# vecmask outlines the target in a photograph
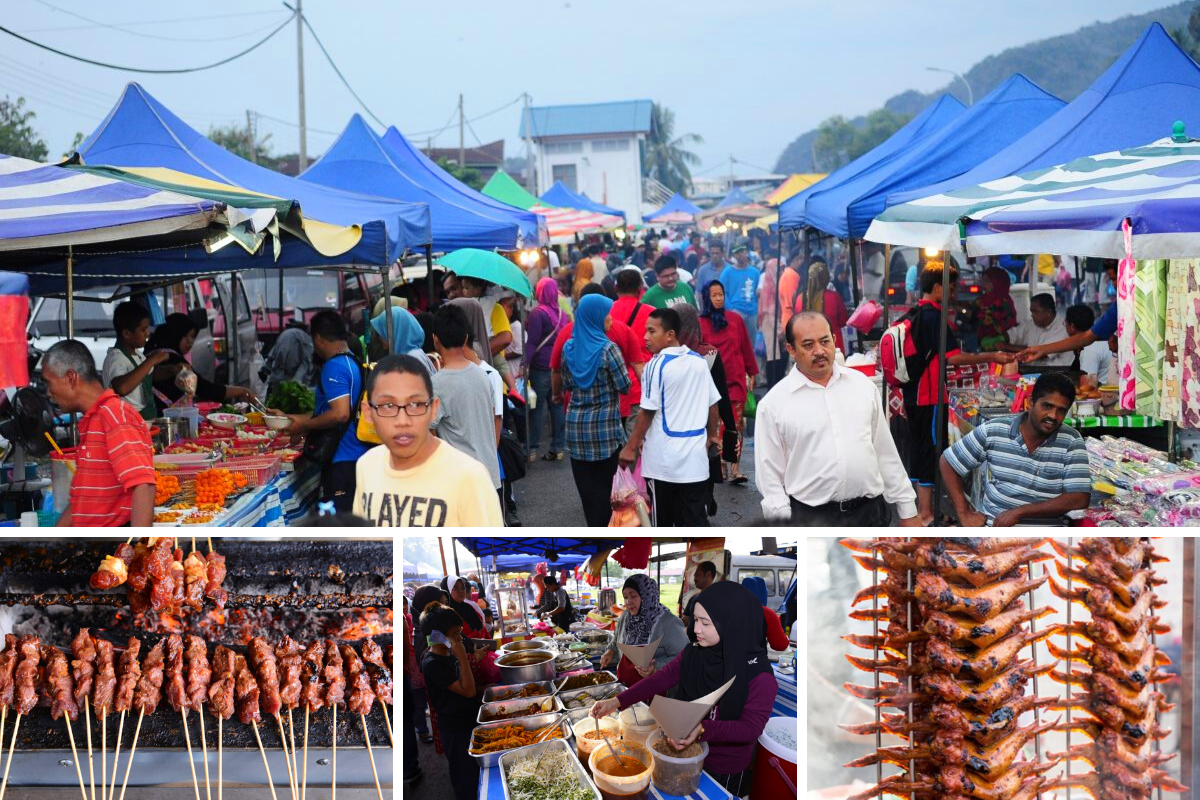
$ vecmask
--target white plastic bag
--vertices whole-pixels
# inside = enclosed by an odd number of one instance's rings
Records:
[[[262,343],[258,342],[255,346],[255,353],[251,360],[249,370],[249,387],[251,392],[260,400],[266,397],[268,389],[266,381],[262,378],[261,374],[265,368],[265,360],[262,354]]]

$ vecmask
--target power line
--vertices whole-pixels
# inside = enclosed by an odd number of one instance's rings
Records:
[[[481,140],[475,132],[468,119],[466,122],[466,126],[476,140],[478,145],[482,148],[483,144]],[[465,166],[464,164],[459,166]]]
[[[211,37],[204,38],[186,37],[175,37],[129,30],[121,25],[102,22],[55,5],[44,0],[34,0],[42,5],[54,10],[92,24],[83,29],[98,27],[121,32],[133,36],[155,40],[175,42],[211,42]],[[265,26],[246,32],[223,37],[229,39],[248,38],[272,27],[276,23],[272,22]],[[277,15],[279,10],[269,12]]]
[[[304,25],[312,35],[318,46],[337,75],[347,89],[359,104],[366,112],[370,116],[380,125],[386,127],[386,124],[371,110],[354,90],[339,69],[317,34],[305,16],[301,15],[301,19]]]
[[[270,10],[268,11],[244,12],[240,13],[151,20],[139,20],[112,24],[124,28],[138,26],[166,24],[181,22],[208,21],[213,20],[226,20],[230,18],[271,15],[277,14],[279,10]],[[44,28],[27,29],[21,32],[27,35],[31,33],[88,30],[93,29],[94,25],[84,26],[67,26]]]
[[[269,115],[261,112],[255,111],[256,116],[276,122],[294,128],[299,129],[298,123]],[[307,131],[325,134],[331,136],[337,136],[341,133],[308,126]]]
[[[73,60],[92,65],[121,71],[148,74],[179,74],[190,73],[208,70],[224,65],[242,57],[257,49],[272,38],[287,25],[295,17],[294,13],[265,37],[250,47],[236,54],[211,64],[192,68],[162,69],[143,69],[111,64],[71,54],[36,41],[20,34],[4,26],[0,26],[0,31],[42,49]]]

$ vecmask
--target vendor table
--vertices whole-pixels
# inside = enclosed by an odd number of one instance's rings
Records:
[[[1161,427],[1163,423],[1155,418],[1144,415],[1133,414],[1129,415],[1109,416],[1098,416],[1078,418],[1069,417],[1064,420],[1064,424],[1076,428],[1137,428],[1141,429]]]
[[[797,678],[794,672],[782,672],[779,664],[772,664],[774,672],[779,687],[771,713],[770,717],[783,716],[797,718],[797,700],[798,696],[797,683]]]
[[[265,527],[290,526],[308,515],[319,494],[320,482],[320,468],[314,464],[294,472],[282,473],[271,481],[239,498],[214,522],[217,527]]]
[[[679,796],[675,795],[670,795],[660,791],[651,783],[649,788],[651,796],[660,800],[679,797],[691,800],[732,800],[732,794],[722,787],[705,772],[702,776],[698,790],[692,794]],[[479,800],[504,800],[503,786],[499,765],[493,768],[480,770],[478,796]]]

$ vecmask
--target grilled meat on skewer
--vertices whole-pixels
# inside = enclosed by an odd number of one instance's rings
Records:
[[[65,713],[71,721],[77,720],[79,708],[74,699],[74,687],[66,657],[62,651],[54,647],[47,647],[46,679],[47,687],[52,700],[51,707],[51,718],[56,721]]]
[[[37,687],[41,657],[40,642],[36,636],[24,635],[20,639],[18,645],[20,660],[15,669],[15,690],[14,707],[19,715],[28,714],[38,703]]]
[[[290,710],[298,705],[301,693],[301,656],[302,652],[298,644],[289,636],[285,635],[275,649],[275,654],[279,662],[280,678],[280,696],[282,704]]]
[[[214,653],[212,673],[215,678],[208,689],[209,705],[213,715],[228,720],[234,714],[234,692],[235,688],[234,671],[234,653],[223,646],[218,646]]]
[[[187,704],[190,709],[202,713],[204,703],[207,698],[211,680],[211,673],[207,656],[207,646],[202,638],[190,634],[187,638],[186,660],[187,664],[187,679],[186,690]]]
[[[12,706],[14,694],[14,674],[19,656],[17,645],[17,637],[12,634],[5,634],[5,648],[0,654],[0,707],[7,708]]]
[[[99,591],[114,588],[126,582],[128,575],[128,569],[134,557],[134,548],[128,544],[123,543],[117,546],[116,554],[112,556],[105,556],[99,568],[91,577],[89,583],[92,588]]]
[[[303,656],[301,675],[301,698],[307,710],[314,713],[323,706],[325,695],[325,688],[323,680],[324,672],[324,644],[320,640],[309,644]]]
[[[97,638],[95,644],[97,653],[96,662],[96,674],[94,678],[94,687],[93,704],[97,710],[98,716],[104,718],[114,706],[114,693],[116,685],[116,679],[113,660],[114,650],[112,643],[105,639]]]
[[[381,702],[392,706],[392,677],[391,672],[384,659],[384,653],[372,639],[368,638],[363,641],[362,648],[362,659],[364,663],[364,667],[369,675],[372,689]]]
[[[185,576],[184,603],[189,607],[198,611],[203,609],[204,591],[208,581],[207,574],[207,563],[199,552],[193,551],[183,563]]]
[[[923,571],[916,573],[915,596],[933,608],[943,611],[964,614],[977,621],[984,622],[1002,613],[1014,599],[1041,586],[1049,579],[1048,575],[1029,580],[1018,578],[997,582],[981,589],[949,585],[944,579],[933,573]]]
[[[96,650],[89,632],[89,628],[82,628],[72,642],[71,649],[74,658],[71,662],[75,689],[74,698],[77,706],[85,705],[85,700],[92,694],[95,670]]]
[[[326,687],[324,702],[327,707],[335,705],[344,705],[344,698],[346,683],[343,668],[343,659],[339,653],[337,645],[330,639],[325,639],[326,646],[324,676]]]
[[[164,643],[162,639],[150,649],[143,661],[140,675],[133,700],[133,705],[141,711],[148,714],[153,714],[162,696],[161,689],[164,677]]]
[[[204,591],[204,595],[213,601],[218,609],[223,609],[227,598],[227,592],[221,587],[226,574],[225,560],[223,556],[210,551],[206,560],[206,566],[207,580]]]
[[[370,713],[372,705],[376,699],[371,687],[369,677],[363,667],[363,662],[350,645],[341,645],[340,650],[348,676],[348,682],[350,690],[347,700],[347,706],[350,712],[364,715]]]
[[[141,674],[141,669],[137,659],[141,644],[140,640],[130,636],[125,650],[119,658],[117,672],[117,687],[115,696],[114,711],[126,711],[132,707],[134,692]]]
[[[987,555],[948,552],[942,545],[925,544],[915,549],[911,555],[907,555],[888,550],[881,551],[880,558],[874,560],[867,556],[855,556],[855,560],[866,569],[879,568],[891,571],[920,570],[932,571],[944,579],[955,579],[963,581],[977,588],[1001,579],[1020,566],[1029,563],[1051,559],[1054,555],[1036,550],[1046,540],[1037,540],[1032,545]]]
[[[245,658],[240,655],[234,655],[236,709],[240,721],[244,724],[250,724],[260,722],[261,718],[259,703],[259,689],[253,674],[248,666]]]
[[[910,554],[924,546],[938,546],[944,550],[956,553],[963,552],[977,556],[989,555],[1029,547],[1036,547],[1048,540],[1044,538],[1022,537],[920,537],[906,541],[900,538],[885,538],[876,540],[842,539],[839,543],[853,551],[870,553],[872,549],[879,550],[889,550],[897,553]]]
[[[281,703],[277,660],[270,646],[260,637],[256,637],[250,641],[247,660],[253,672],[261,700],[261,710],[270,717],[277,716],[281,707]]]
[[[173,634],[168,637],[166,645],[166,663],[165,676],[167,701],[174,711],[186,713],[188,706],[188,698],[183,674],[184,670],[182,638],[178,634]]]

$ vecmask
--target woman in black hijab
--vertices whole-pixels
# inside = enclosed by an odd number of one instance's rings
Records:
[[[485,686],[482,666],[485,656],[479,651],[494,650],[498,645],[492,637],[481,608],[469,599],[469,591],[466,580],[458,576],[446,576],[440,583],[440,588],[448,594],[449,600],[445,604],[457,612],[463,622],[463,639],[469,662],[479,687]]]
[[[430,603],[448,603],[449,596],[437,584],[425,584],[416,589],[410,602],[412,620],[419,621],[421,614]],[[433,737],[425,723],[427,695],[423,679],[420,686],[413,686],[413,696],[415,707],[414,715],[419,722],[417,726],[417,734],[423,743],[433,743]],[[424,653],[428,648],[428,638],[422,634],[419,623],[415,627],[413,641],[413,650],[416,664],[420,664]]]
[[[169,358],[154,370],[152,379],[155,392],[155,403],[160,413],[169,405],[180,399],[185,394],[175,381],[181,366],[187,364],[186,357],[194,344],[199,327],[185,314],[173,313],[168,315],[163,323],[155,328],[143,352],[150,353],[157,350],[167,350],[170,354]],[[248,389],[237,386],[228,386],[197,376],[197,387],[194,396],[195,400],[221,403],[253,397]]]
[[[697,727],[684,740],[668,740],[678,751],[697,741],[708,743],[710,749],[705,761],[705,772],[736,796],[742,796],[750,787],[749,771],[757,739],[765,728],[779,687],[767,657],[764,619],[758,599],[744,586],[726,580],[712,585],[697,596],[689,632],[696,639],[667,666],[612,699],[596,703],[589,714],[597,719],[678,686],[678,700],[696,700],[732,681],[728,689]]]

